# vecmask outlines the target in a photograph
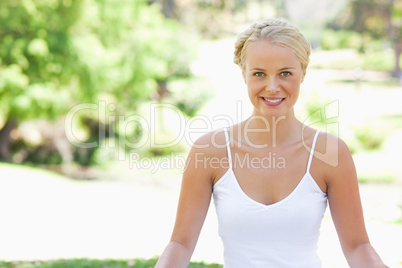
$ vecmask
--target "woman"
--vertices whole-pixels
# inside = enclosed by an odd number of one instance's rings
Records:
[[[328,202],[345,257],[351,267],[386,267],[371,245],[366,233],[354,164],[350,153],[344,142],[329,134],[319,132],[303,124],[295,117],[294,109],[309,61],[310,45],[298,30],[281,19],[267,19],[254,24],[239,36],[235,46],[235,63],[240,66],[254,112],[248,119],[229,128],[206,134],[195,142],[188,156],[187,168],[184,173],[176,220],[171,240],[155,267],[179,268],[188,266],[213,195],[219,223],[219,234],[223,240],[225,268],[304,267],[308,268],[321,267],[321,263],[316,253],[321,221]]]

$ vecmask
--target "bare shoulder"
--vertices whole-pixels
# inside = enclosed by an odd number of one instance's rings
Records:
[[[321,161],[330,166],[334,167],[338,166],[340,159],[350,154],[349,150],[345,142],[341,139],[329,133],[325,132],[320,132],[320,133],[317,139],[316,150],[314,156]]]
[[[204,177],[208,177],[213,184],[217,177],[221,175],[223,170],[228,167],[228,163],[226,145],[226,140],[225,136],[224,129],[219,129],[214,131],[204,134],[197,139],[193,144],[187,159],[186,172],[201,174],[204,174]]]
[[[226,146],[226,141],[224,131],[224,129],[219,129],[214,131],[206,133],[201,136],[193,143],[190,154],[199,153],[205,154],[207,156],[218,156],[225,150]]]
[[[343,140],[336,136],[325,132],[321,132],[317,140],[314,157],[319,160],[319,166],[322,172],[325,176],[325,179],[328,185],[333,179],[346,178],[355,178],[355,169],[353,159],[347,145]]]

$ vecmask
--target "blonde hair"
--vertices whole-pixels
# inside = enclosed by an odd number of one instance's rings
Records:
[[[282,19],[273,18],[271,19],[265,19],[252,24],[249,28],[240,34],[235,44],[234,61],[242,70],[244,73],[245,53],[249,43],[261,40],[266,40],[270,42],[287,48],[297,55],[301,63],[303,71],[306,71],[309,61],[309,57],[311,52],[311,48],[310,44],[297,28],[291,25]]]

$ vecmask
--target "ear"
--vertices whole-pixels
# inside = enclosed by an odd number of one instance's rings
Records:
[[[301,78],[301,83],[303,83],[306,73],[306,69],[305,71],[304,69],[302,79]]]
[[[244,69],[243,71],[242,69],[242,75],[244,83],[247,84],[245,73]]]

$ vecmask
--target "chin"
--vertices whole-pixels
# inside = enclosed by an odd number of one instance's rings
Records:
[[[272,120],[270,119],[285,119],[284,116],[285,118],[288,114],[286,112],[274,111],[276,112],[270,111],[254,111],[253,114],[253,116],[262,117]]]

